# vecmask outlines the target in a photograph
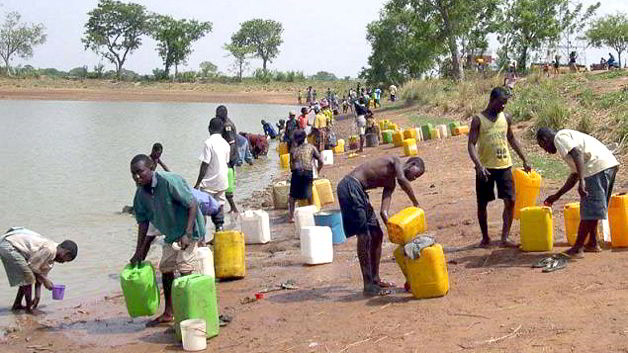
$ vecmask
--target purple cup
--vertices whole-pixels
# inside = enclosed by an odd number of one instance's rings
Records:
[[[64,297],[65,285],[53,285],[52,294],[52,299],[55,300],[63,300]]]

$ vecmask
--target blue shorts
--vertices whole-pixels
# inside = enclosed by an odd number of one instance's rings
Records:
[[[602,171],[585,179],[585,189],[589,195],[581,199],[580,206],[580,220],[602,220],[607,218],[608,205],[610,200],[618,167],[613,167]]]

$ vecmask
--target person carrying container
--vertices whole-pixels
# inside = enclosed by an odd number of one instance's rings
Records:
[[[554,194],[546,198],[545,205],[550,206],[557,201],[577,184],[580,197],[580,222],[576,241],[574,245],[563,253],[571,256],[582,257],[584,252],[600,252],[601,249],[597,243],[597,229],[598,221],[606,219],[610,199],[619,164],[611,151],[603,144],[592,136],[574,130],[564,129],[557,132],[548,128],[542,128],[537,131],[536,139],[540,147],[548,153],[553,154],[558,153],[568,165],[572,171],[563,187]],[[588,235],[589,241],[585,244]]]
[[[347,237],[357,235],[357,252],[363,277],[364,287],[363,293],[367,296],[391,294],[387,288],[394,287],[393,283],[381,280],[379,270],[382,247],[383,233],[368,196],[367,191],[372,189],[383,188],[382,200],[380,214],[384,223],[388,224],[388,214],[392,195],[398,183],[415,207],[419,206],[410,183],[424,174],[425,169],[423,160],[418,157],[412,157],[404,162],[399,157],[383,157],[365,163],[357,167],[340,181],[337,186],[337,194],[342,215],[344,231]]]
[[[6,272],[8,281],[11,287],[19,286],[17,294],[11,310],[13,311],[24,310],[31,315],[39,304],[41,296],[41,284],[48,290],[53,290],[53,282],[48,279],[48,274],[55,262],[62,263],[73,261],[77,255],[78,248],[75,242],[69,240],[65,240],[59,244],[43,237],[37,233],[22,227],[11,227],[4,235],[0,236],[0,256]],[[32,287],[35,283],[35,297],[32,299]],[[21,305],[24,298],[26,305]]]
[[[130,260],[131,264],[136,265],[145,260],[151,245],[156,237],[147,234],[150,221],[165,238],[159,268],[162,273],[162,278],[165,302],[164,314],[145,324],[148,328],[173,321],[172,286],[176,270],[183,276],[199,271],[196,253],[197,243],[205,238],[205,226],[203,215],[189,186],[180,175],[169,172],[154,172],[151,167],[153,162],[147,155],[139,154],[130,161],[130,169],[134,182],[138,185],[134,199],[134,207],[135,215],[138,225],[138,236],[135,253]],[[174,242],[179,244],[173,247]]]
[[[494,188],[497,184],[498,197],[504,201],[503,222],[500,247],[517,247],[509,239],[510,229],[512,224],[515,199],[511,157],[508,145],[512,146],[523,162],[524,169],[528,172],[531,170],[515,136],[511,128],[511,115],[504,113],[504,108],[508,101],[510,95],[506,88],[498,87],[492,90],[487,108],[482,112],[476,115],[472,119],[468,142],[468,152],[476,170],[476,190],[478,209],[477,213],[482,235],[480,247],[490,247],[490,238],[488,234],[487,207],[489,202],[495,200]]]

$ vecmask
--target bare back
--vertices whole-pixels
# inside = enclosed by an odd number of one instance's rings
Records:
[[[359,166],[352,171],[349,176],[356,178],[366,190],[373,189],[381,187],[394,189],[396,185],[397,173],[395,166],[395,159],[399,159],[396,157],[383,157],[365,163]]]

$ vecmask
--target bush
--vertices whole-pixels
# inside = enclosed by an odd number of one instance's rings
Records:
[[[185,71],[187,72],[178,73],[176,77],[176,81],[181,82],[191,83],[195,82],[198,74],[194,71]]]
[[[568,106],[562,102],[557,100],[551,100],[542,106],[536,119],[535,124],[535,128],[538,129],[543,127],[547,127],[555,130],[559,130],[565,128],[571,114],[571,112]]]

